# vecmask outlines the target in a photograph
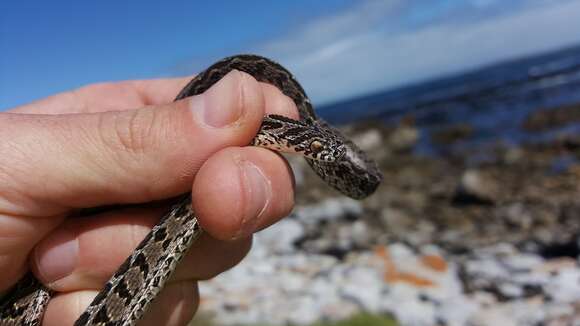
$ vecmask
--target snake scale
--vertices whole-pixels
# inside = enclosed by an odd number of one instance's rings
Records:
[[[295,102],[299,112],[300,120],[274,115],[266,115],[258,132],[250,145],[265,147],[278,151],[294,152],[303,155],[310,166],[326,183],[350,197],[360,199],[372,194],[383,178],[374,161],[336,129],[317,117],[310,102],[303,89],[288,70],[272,60],[257,55],[237,55],[220,60],[192,79],[177,96],[176,100],[203,93],[233,69],[248,73],[261,82],[272,84]],[[186,194],[177,198],[169,210],[112,277],[74,325],[101,325],[106,326],[135,325],[145,312],[151,302],[161,290],[178,263],[202,231],[191,208],[191,194]],[[29,273],[9,292],[0,300],[0,326],[17,325],[40,325],[45,307],[53,293],[41,284]]]

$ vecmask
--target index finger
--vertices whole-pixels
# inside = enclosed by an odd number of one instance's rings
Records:
[[[173,78],[142,80],[134,80],[93,84],[70,91],[61,93],[5,111],[11,113],[36,114],[60,114],[83,113],[96,113],[110,111],[121,111],[141,108],[150,105],[158,105],[172,102],[181,89],[187,84],[192,77]],[[264,93],[266,104],[266,113],[282,115],[298,119],[298,113],[294,104],[287,96],[281,96],[282,92],[274,86],[266,83],[260,83]]]
[[[112,111],[120,111],[139,108],[145,106],[162,104],[172,102],[179,91],[192,77],[180,77],[178,78],[169,78],[97,83],[47,97],[7,111],[13,113],[46,114],[89,113]]]

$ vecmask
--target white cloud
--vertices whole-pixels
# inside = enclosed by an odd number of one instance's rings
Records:
[[[405,0],[388,1],[369,1],[342,13],[320,19],[300,28],[293,35],[259,46],[258,52],[277,59],[295,73],[316,103],[333,101],[476,67],[500,60],[558,48],[580,42],[580,1],[535,1],[527,7],[510,13],[469,21],[463,18],[457,20],[449,19],[414,31],[395,30],[398,22],[387,21],[397,19]],[[479,0],[479,6],[492,4],[488,1]]]

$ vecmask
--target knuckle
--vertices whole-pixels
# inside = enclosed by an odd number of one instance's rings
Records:
[[[108,146],[113,148],[113,150],[136,155],[140,155],[145,153],[156,144],[154,134],[156,115],[155,110],[147,109],[142,109],[138,110],[131,110],[120,113],[115,113],[111,115],[107,114],[103,115],[100,124],[101,137]]]

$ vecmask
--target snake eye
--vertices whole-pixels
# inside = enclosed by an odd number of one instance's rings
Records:
[[[316,154],[322,151],[324,147],[323,143],[317,140],[315,140],[310,143],[310,150],[314,153]]]

